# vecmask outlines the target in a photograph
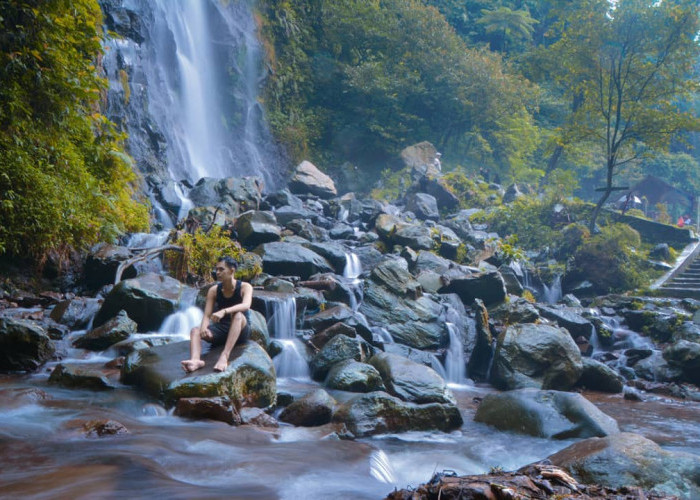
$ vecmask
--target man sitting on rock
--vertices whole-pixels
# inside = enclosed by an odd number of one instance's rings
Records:
[[[244,283],[233,278],[237,267],[236,261],[228,255],[220,258],[216,265],[215,270],[216,277],[219,282],[208,289],[203,319],[199,327],[193,328],[190,333],[190,358],[181,362],[183,369],[187,372],[192,372],[205,366],[205,362],[201,358],[201,340],[204,339],[213,346],[225,345],[214,367],[214,371],[224,371],[227,367],[230,354],[234,346],[249,339],[250,335],[250,327],[249,312],[252,300],[253,287],[248,283]]]

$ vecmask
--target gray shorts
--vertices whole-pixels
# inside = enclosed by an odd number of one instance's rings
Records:
[[[230,321],[226,322],[220,322],[216,323],[210,322],[208,329],[212,334],[211,346],[213,347],[223,345],[225,344],[230,329],[231,323]],[[238,345],[249,340],[251,335],[250,320],[250,316],[247,310],[245,314],[247,322],[240,335],[235,345]]]

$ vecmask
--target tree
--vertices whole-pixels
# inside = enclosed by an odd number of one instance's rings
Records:
[[[523,9],[517,10],[513,10],[505,6],[501,6],[493,10],[482,9],[483,16],[476,23],[484,25],[486,33],[491,33],[496,34],[500,44],[499,50],[506,53],[509,41],[518,40],[530,40],[534,32],[534,25],[539,22],[532,18],[527,10]]]
[[[620,0],[614,4],[606,0],[581,0],[578,8],[562,19],[566,27],[559,40],[550,47],[549,54],[560,70],[556,74],[557,81],[564,86],[571,98],[581,99],[570,115],[562,132],[572,141],[594,141],[602,147],[605,161],[606,182],[588,225],[592,231],[602,207],[614,190],[613,180],[622,167],[644,156],[650,150],[666,150],[672,138],[680,131],[698,129],[700,122],[696,116],[679,108],[680,100],[698,90],[698,83],[693,77],[693,67],[700,51],[697,41],[700,8],[695,0]]]

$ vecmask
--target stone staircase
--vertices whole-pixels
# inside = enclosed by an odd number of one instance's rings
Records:
[[[700,244],[696,242],[686,248],[686,249],[678,260],[678,264],[668,273],[650,287],[655,291],[655,295],[670,297],[685,298],[692,298],[700,300]]]

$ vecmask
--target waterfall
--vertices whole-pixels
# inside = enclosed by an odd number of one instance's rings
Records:
[[[358,257],[355,253],[346,253],[346,264],[344,268],[343,277],[351,279],[357,279],[362,272],[362,267],[360,261]]]
[[[280,183],[282,157],[268,129],[258,97],[266,76],[262,46],[256,35],[257,28],[252,11],[252,0],[225,2],[217,0],[123,0],[116,5],[105,2],[106,19],[122,37],[107,39],[104,66],[110,85],[108,114],[129,133],[128,148],[143,174],[166,177],[192,185],[203,177],[219,178],[252,175],[261,177],[267,189],[275,189]],[[131,14],[138,22],[124,23],[124,12]],[[179,216],[190,207],[183,204]]]
[[[561,279],[561,275],[556,275],[552,282],[549,286],[543,284],[543,300],[550,304],[554,304],[561,300],[562,296]]]
[[[454,323],[446,322],[449,335],[449,346],[446,352],[445,361],[445,369],[447,377],[447,381],[456,384],[464,384],[466,381],[466,366],[462,343]]]
[[[278,377],[310,378],[310,374],[308,364],[303,354],[305,347],[296,337],[296,304],[294,297],[290,296],[283,299],[266,302],[268,328],[272,336],[280,342],[283,348],[281,353],[274,357],[273,361]]]

